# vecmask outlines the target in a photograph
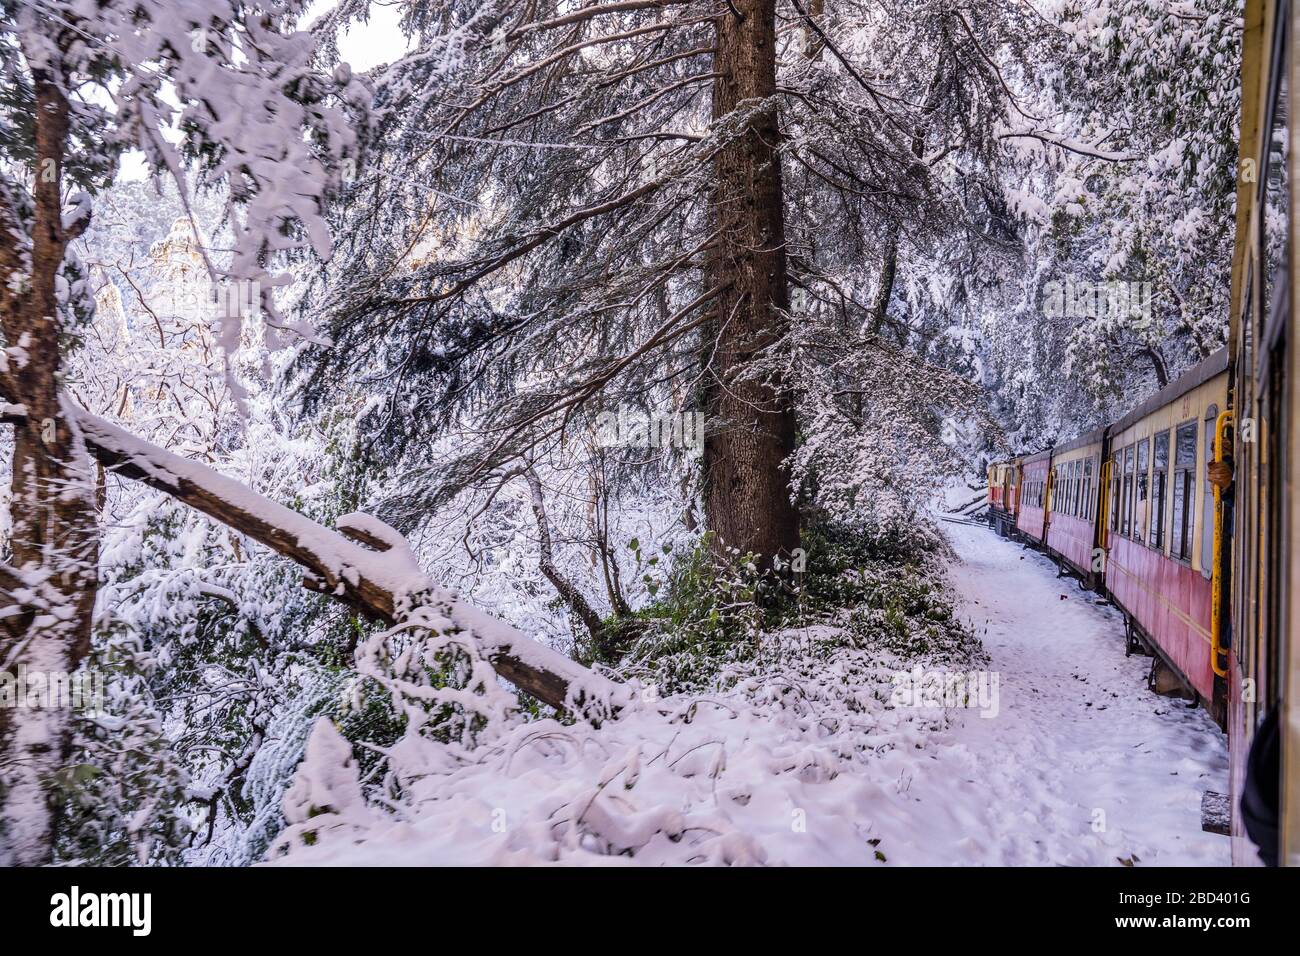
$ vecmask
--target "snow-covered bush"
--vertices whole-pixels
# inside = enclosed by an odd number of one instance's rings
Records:
[[[667,696],[648,684],[611,721],[562,723],[551,718],[504,724],[501,732],[471,752],[431,740],[410,740],[387,754],[394,773],[410,781],[396,800],[378,796],[359,781],[354,750],[346,746],[333,726],[320,723],[285,807],[292,823],[278,839],[270,858],[292,864],[449,864],[610,863],[719,865],[881,863],[910,841],[911,811],[897,781],[901,767],[952,720],[952,711],[895,706],[896,675],[914,666],[981,667],[986,661],[971,632],[953,627],[948,639],[906,649],[857,627],[807,622],[800,626],[763,633],[746,657],[725,663],[690,691]]]

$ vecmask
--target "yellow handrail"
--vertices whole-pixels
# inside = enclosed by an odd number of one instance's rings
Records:
[[[1098,514],[1100,533],[1099,542],[1103,551],[1108,551],[1111,498],[1111,484],[1113,468],[1113,459],[1108,459],[1102,463],[1099,476],[1100,506],[1098,510]]]
[[[1212,551],[1211,640],[1211,665],[1215,674],[1221,677],[1228,677],[1226,665],[1220,662],[1227,655],[1221,643],[1222,625],[1221,600],[1222,596],[1223,528],[1223,513],[1222,488],[1214,483],[1214,513]],[[1224,432],[1233,420],[1233,413],[1228,409],[1218,415],[1215,425],[1214,452],[1214,462],[1223,462]]]
[[[1048,471],[1044,489],[1043,508],[1042,541],[1047,541],[1056,475],[1056,467],[1051,467]]]

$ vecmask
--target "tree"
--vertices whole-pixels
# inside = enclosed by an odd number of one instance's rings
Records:
[[[719,546],[755,551],[768,564],[798,543],[799,522],[791,464],[800,422],[784,364],[766,360],[787,346],[812,307],[836,309],[847,324],[868,322],[871,335],[845,337],[860,350],[942,351],[942,311],[936,273],[969,269],[974,249],[1016,242],[999,183],[1007,142],[998,136],[1015,97],[1004,74],[1039,28],[1038,21],[1002,4],[804,4],[791,1],[611,0],[560,8],[506,0],[485,4],[424,1],[403,8],[412,51],[373,75],[381,121],[369,156],[336,214],[341,254],[304,299],[304,309],[321,311],[334,346],[303,354],[304,395],[319,408],[345,388],[367,393],[371,454],[403,460],[404,501],[426,516],[457,493],[563,444],[602,411],[629,406],[651,413],[703,409],[707,439],[697,479],[705,521]],[[461,449],[455,460],[430,468],[425,457],[451,435]],[[368,7],[355,0],[341,4],[323,30],[337,30]],[[943,416],[928,398],[935,432]],[[869,396],[869,382],[848,385]]]
[[[278,254],[305,247],[324,257],[330,250],[321,208],[356,140],[340,104],[360,104],[360,87],[343,71],[330,77],[313,70],[311,38],[291,30],[297,3],[185,2],[0,3],[0,68],[4,69],[0,152],[0,228],[9,240],[0,249],[0,269],[8,277],[0,294],[0,320],[6,345],[0,375],[7,420],[14,424],[10,557],[0,568],[5,610],[0,659],[47,675],[73,672],[88,652],[97,580],[96,480],[72,404],[62,386],[64,337],[90,314],[92,304],[84,270],[67,249],[91,221],[91,194],[109,184],[121,151],[131,145],[144,150],[156,175],[181,179],[186,158],[198,168],[200,184],[225,184],[235,251],[225,268],[209,263],[213,276],[253,285],[270,331],[286,330],[272,293],[279,280],[267,270]],[[70,741],[68,709],[47,704],[0,715],[0,764],[4,772],[0,825],[0,860],[37,864],[50,859],[53,825],[49,789]],[[238,343],[239,321],[222,325],[222,341],[229,349]],[[163,135],[174,120],[182,135],[178,146]]]
[[[707,361],[703,408],[716,425],[706,433],[704,468],[706,520],[722,544],[760,555],[766,561],[787,557],[799,544],[799,519],[792,502],[786,461],[795,448],[796,424],[790,393],[783,380],[753,376],[753,358],[768,349],[785,332],[789,307],[784,198],[781,173],[779,117],[776,97],[776,0],[740,0],[734,10],[716,17],[714,35],[713,121],[738,121],[736,131],[713,157],[714,182],[707,215],[716,239],[705,255],[705,285],[718,290],[703,343],[716,355],[716,367]]]
[[[1229,262],[1232,253],[1241,22],[1238,0],[1203,0],[1175,7],[1136,0],[1075,0],[1043,15],[1051,28],[1043,32],[1035,58],[1050,65],[1049,82],[1038,86],[1025,108],[1046,121],[1014,127],[1023,179],[1012,196],[1024,224],[1028,269],[987,302],[985,350],[991,383],[1025,426],[1022,447],[1032,447],[1085,430],[1165,384],[1225,344]]]

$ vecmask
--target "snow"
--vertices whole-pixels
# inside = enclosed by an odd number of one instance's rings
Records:
[[[1228,863],[1228,840],[1199,830],[1201,792],[1227,789],[1224,738],[1205,714],[1146,691],[1144,658],[1125,658],[1119,617],[1055,574],[1052,564],[976,525],[946,524],[960,559],[952,579],[973,624],[981,629],[992,661],[984,690],[997,693],[996,706],[977,709],[902,707],[896,689],[924,660],[906,661],[877,646],[842,647],[828,660],[789,658],[741,680],[731,691],[703,697],[640,698],[599,728],[544,720],[523,724],[469,755],[408,739],[391,758],[405,799],[390,809],[352,804],[341,818],[301,820],[282,834],[273,861],[309,865],[533,864],[640,865],[733,864],[804,865],[1175,865]],[[787,645],[814,646],[837,630],[826,625],[777,636]],[[301,773],[316,780],[333,772],[307,761]]]
[[[974,798],[966,809],[976,826],[981,863],[1104,865],[1123,860],[1170,865],[1229,865],[1229,840],[1200,830],[1200,802],[1203,791],[1227,792],[1227,740],[1204,710],[1149,692],[1145,681],[1150,659],[1123,656],[1123,618],[1116,609],[1097,606],[1097,595],[1080,590],[1071,579],[1055,578],[1055,567],[1045,556],[993,535],[987,528],[949,523],[945,527],[963,563],[954,567],[954,582],[1001,678],[1001,718],[994,720],[967,720],[937,761],[948,769],[935,783],[934,798],[948,790],[945,775],[971,777],[959,785]]]

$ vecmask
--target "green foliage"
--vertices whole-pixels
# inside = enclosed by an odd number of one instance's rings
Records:
[[[824,522],[814,524],[803,534],[804,571],[786,568],[778,572],[760,572],[753,555],[718,556],[708,535],[673,565],[659,599],[628,620],[609,619],[607,627],[622,628],[636,636],[619,668],[624,675],[655,684],[662,694],[704,688],[731,665],[755,659],[766,637],[781,631],[823,622],[838,625],[831,645],[872,643],[902,656],[964,661],[971,651],[973,640],[954,614],[952,594],[943,581],[944,546],[933,529],[924,524],[880,534],[862,528]]]
[[[612,631],[632,637],[621,669],[627,674],[657,685],[661,692],[670,693],[703,683],[729,662],[751,657],[763,627],[776,623],[774,607],[765,607],[763,598],[779,592],[774,576],[760,572],[755,555],[731,551],[721,557],[717,552],[712,534],[706,532],[687,554],[677,559],[666,577],[654,573],[659,558],[644,558],[635,538],[630,545],[633,555],[650,591],[660,597],[628,619],[611,619],[605,623]]]
[[[101,866],[177,864],[191,825],[184,812],[190,776],[164,731],[161,715],[143,690],[155,665],[136,637],[124,635],[96,648],[81,675],[102,680],[103,699],[86,701],[87,707],[77,713],[70,760],[53,782],[52,792],[58,806],[57,855],[62,862],[93,862]]]

